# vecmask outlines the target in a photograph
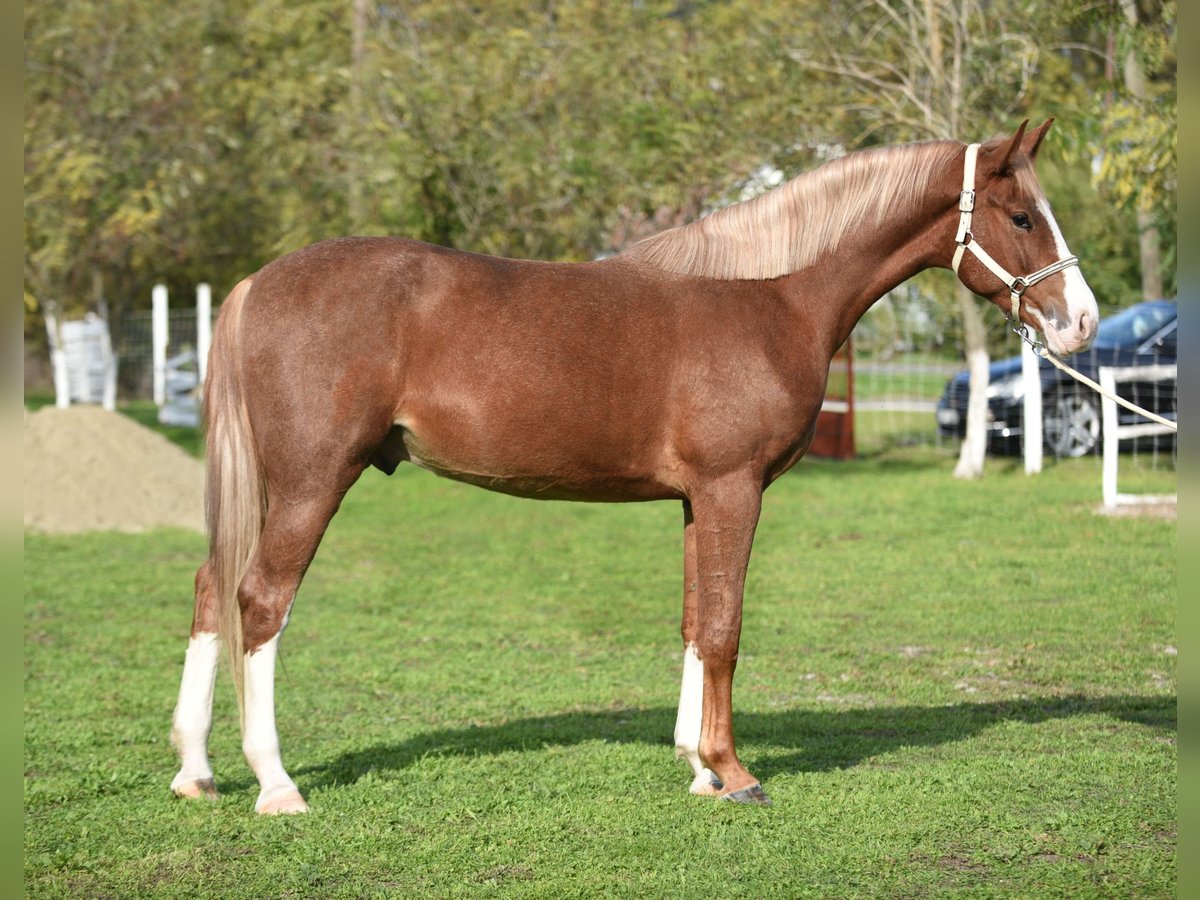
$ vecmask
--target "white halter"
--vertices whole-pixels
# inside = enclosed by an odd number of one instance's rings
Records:
[[[960,220],[955,240],[957,244],[953,258],[953,268],[957,276],[964,250],[968,250],[990,271],[994,274],[1009,288],[1011,297],[1011,317],[1015,325],[1020,326],[1020,305],[1021,297],[1027,288],[1069,267],[1078,265],[1078,257],[1072,256],[1061,260],[1031,274],[1023,276],[1014,276],[989,255],[972,237],[971,224],[975,198],[974,184],[977,155],[980,145],[976,143],[967,147],[965,156],[963,186],[959,202]]]

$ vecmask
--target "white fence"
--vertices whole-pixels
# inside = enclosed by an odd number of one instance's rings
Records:
[[[1155,504],[1177,504],[1177,495],[1131,494],[1118,492],[1119,443],[1123,440],[1133,440],[1173,434],[1172,429],[1149,420],[1122,425],[1119,421],[1117,403],[1105,397],[1102,402],[1103,442],[1102,492],[1104,507],[1111,511],[1122,505]],[[1146,367],[1100,367],[1099,372],[1099,384],[1111,394],[1116,394],[1116,384],[1135,380],[1141,383],[1160,383],[1169,381],[1177,385],[1177,364]]]
[[[132,312],[125,317],[114,337],[115,351],[120,360],[119,381],[121,396],[125,399],[152,399],[160,409],[160,420],[167,424],[193,425],[198,423],[199,397],[212,336],[213,312],[209,285],[202,284],[197,287],[194,305],[170,304],[166,287],[158,284],[153,290],[151,309]]]

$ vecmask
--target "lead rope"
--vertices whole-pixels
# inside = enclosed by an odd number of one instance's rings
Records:
[[[1077,371],[1049,351],[1047,347],[1029,335],[1026,326],[1012,325],[1012,330],[1033,349],[1034,353],[1081,383],[1091,388],[1102,396],[1137,414],[1177,432],[1177,423],[1145,409],[1107,390],[1090,378]]]

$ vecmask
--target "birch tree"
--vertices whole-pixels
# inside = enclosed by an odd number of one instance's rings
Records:
[[[1039,52],[1037,42],[995,5],[971,0],[866,0],[849,8],[842,19],[834,22],[824,50],[795,49],[793,59],[806,69],[841,80],[850,94],[848,106],[862,126],[851,145],[860,145],[874,138],[889,141],[980,139],[1011,127],[1025,106]],[[984,318],[978,301],[960,282],[954,287],[970,374],[967,432],[954,473],[957,478],[977,478],[983,474],[987,437],[986,402],[989,362]]]

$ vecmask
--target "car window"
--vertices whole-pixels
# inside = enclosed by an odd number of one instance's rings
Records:
[[[1150,304],[1138,304],[1102,321],[1098,328],[1097,343],[1113,346],[1126,346],[1136,344],[1159,331],[1165,324],[1175,317],[1174,309],[1168,305]]]

